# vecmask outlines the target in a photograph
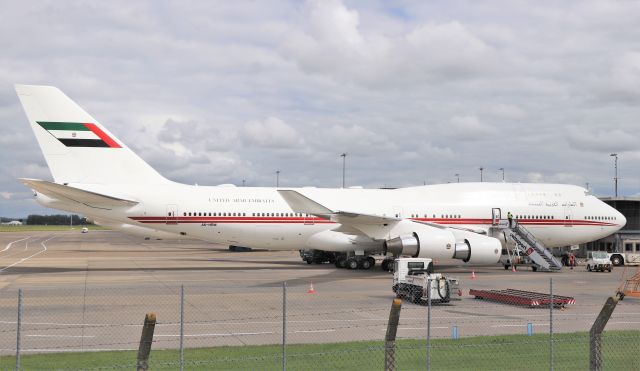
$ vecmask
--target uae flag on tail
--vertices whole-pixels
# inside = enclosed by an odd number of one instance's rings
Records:
[[[49,122],[37,121],[38,124],[67,147],[97,147],[122,148],[119,144],[96,125],[92,123],[55,122]]]

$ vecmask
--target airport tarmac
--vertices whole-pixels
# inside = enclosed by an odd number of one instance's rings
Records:
[[[196,241],[149,241],[112,231],[93,231],[84,235],[76,230],[65,232],[0,233],[0,353],[7,354],[15,350],[17,289],[23,289],[23,349],[28,352],[119,349],[136,349],[144,314],[150,312],[158,314],[157,347],[173,348],[178,345],[180,310],[180,285],[185,286],[185,336],[187,346],[278,344],[282,337],[283,299],[283,282],[287,282],[286,305],[288,341],[306,343],[383,339],[393,294],[391,290],[392,275],[376,267],[368,271],[340,269],[328,264],[309,265],[301,261],[297,251],[269,251],[229,252],[227,247]],[[574,297],[577,303],[560,310],[553,310],[555,332],[588,331],[607,297],[613,295],[619,284],[623,268],[615,268],[612,273],[586,272],[583,266],[557,273],[533,272],[529,269],[513,272],[498,265],[472,268],[460,265],[455,260],[436,264],[437,271],[460,279],[464,295],[447,305],[434,305],[432,311],[432,337],[448,338],[454,325],[461,336],[525,333],[529,322],[537,333],[549,330],[550,310],[541,308],[524,308],[474,299],[468,295],[468,289],[499,289],[512,288],[548,293],[552,277],[554,294]],[[404,302],[398,337],[425,338],[427,307]],[[616,329],[640,329],[640,302],[626,298],[619,306],[607,327]],[[311,283],[316,292],[308,293]]]

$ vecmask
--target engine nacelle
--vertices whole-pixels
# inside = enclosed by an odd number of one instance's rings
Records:
[[[454,258],[461,259],[466,263],[483,265],[481,264],[494,264],[498,262],[500,258],[502,249],[502,243],[496,238],[478,234],[472,232],[454,229],[450,229],[458,241]],[[466,255],[463,244],[468,247],[468,255]]]
[[[453,257],[456,243],[454,235],[447,228],[439,228],[427,225],[417,223],[407,220],[399,223],[396,230],[399,234],[398,237],[386,241],[384,248],[385,253],[389,252],[395,256],[402,255],[406,255],[414,257],[437,259],[448,259]],[[410,228],[410,231],[404,232],[404,231]]]
[[[502,245],[496,238],[489,237],[466,231],[449,228],[440,228],[408,221],[403,221],[399,223],[397,231],[401,233],[395,238],[386,241],[384,247],[384,253],[391,252],[394,256],[405,255],[415,257],[437,259],[459,259],[466,263],[477,264],[492,264],[499,261]],[[404,231],[410,228],[408,232]]]

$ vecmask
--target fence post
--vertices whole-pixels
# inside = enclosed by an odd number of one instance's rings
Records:
[[[22,300],[23,294],[22,289],[19,289],[18,293],[17,322],[16,347],[15,366],[15,370],[18,371],[20,370],[20,357],[21,335],[22,309]]]
[[[148,360],[150,355],[153,338],[154,331],[156,323],[156,315],[153,313],[148,313],[145,317],[145,319],[142,331],[139,347],[137,359],[137,371],[145,371],[149,369]]]
[[[184,286],[182,283],[181,287],[180,308],[180,356],[179,354],[180,360],[180,371],[184,371]]]
[[[427,291],[428,293],[427,326],[427,350],[426,365],[427,371],[431,371],[430,370],[431,361],[430,363],[431,346],[431,338],[430,334],[431,326],[431,311],[432,307],[431,288],[431,279],[428,279]]]
[[[287,319],[286,302],[287,284],[285,280],[282,287],[282,301],[283,299],[282,305],[283,317],[282,315],[283,320],[282,325],[282,370],[285,371],[286,369],[286,331],[287,331],[286,327]]]
[[[550,371],[553,371],[554,363],[554,355],[553,332],[553,310],[554,306],[553,287],[553,279],[554,278],[550,277],[550,302],[549,306],[550,310],[549,314],[550,318],[549,337],[549,351],[550,349],[549,367]]]
[[[389,317],[385,339],[385,371],[394,371],[396,368],[395,343],[401,308],[402,301],[398,298],[393,300],[390,312]]]
[[[619,301],[617,297],[609,297],[600,312],[590,330],[590,370],[602,370],[602,351],[601,336],[602,332]]]

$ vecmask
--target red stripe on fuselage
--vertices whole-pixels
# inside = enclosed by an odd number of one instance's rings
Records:
[[[331,224],[336,222],[330,220],[319,218],[289,217],[215,217],[202,216],[190,217],[182,217],[158,216],[150,217],[146,216],[144,217],[128,217],[131,219],[145,224],[182,223],[188,224],[199,223],[221,223],[230,224],[234,223],[243,224],[278,224],[276,223],[291,224],[301,223],[310,224]],[[614,226],[617,224],[586,220],[577,220],[549,219],[545,220],[533,219],[519,219],[518,224],[537,226]],[[492,224],[492,219],[451,219],[437,218],[433,219],[427,218],[412,218],[412,220],[427,222],[446,225],[474,225],[483,224],[488,225]]]

